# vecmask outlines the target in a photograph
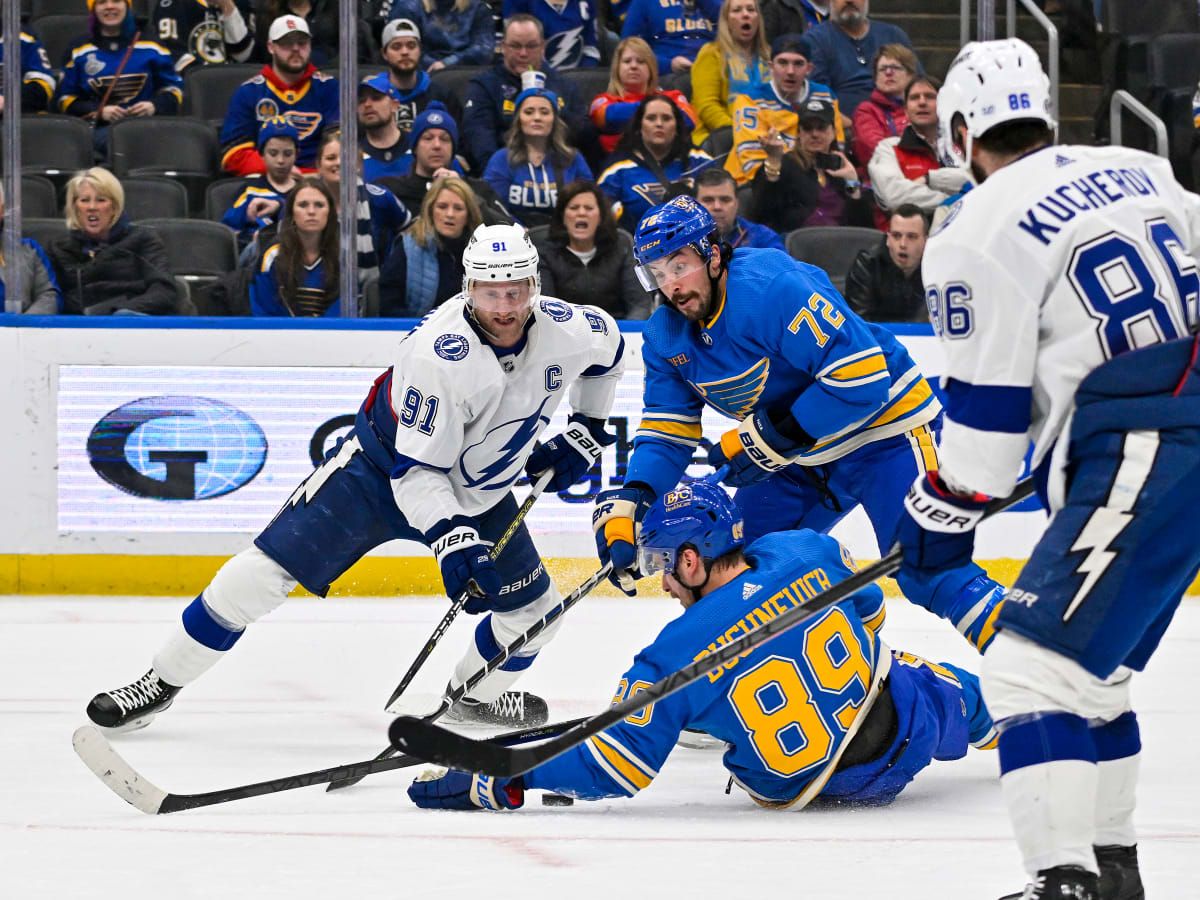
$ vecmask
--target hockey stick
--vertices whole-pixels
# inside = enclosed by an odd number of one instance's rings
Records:
[[[176,794],[165,791],[150,782],[119,755],[99,729],[89,725],[78,728],[73,736],[73,746],[80,759],[115,794],[142,812],[151,815],[169,813],[219,804],[323,783],[350,776],[361,778],[373,774],[420,764],[423,760],[406,755],[353,763],[236,787],[194,794]],[[545,725],[507,733],[494,739],[500,742],[521,743],[551,737],[584,720],[576,719],[564,723]]]
[[[476,741],[457,735],[427,721],[412,717],[398,717],[389,728],[389,738],[397,750],[452,768],[502,777],[514,777],[558,756],[624,719],[748,653],[773,637],[798,625],[878,579],[899,570],[902,559],[901,550],[895,549],[877,562],[851,575],[802,605],[793,607],[750,632],[671,674],[619,704],[572,727],[557,737],[535,748],[506,748],[492,741]],[[985,517],[1001,511],[1030,495],[1035,490],[1031,479],[1025,479],[1008,498],[993,499],[986,508]]]
[[[468,598],[468,592],[464,591],[456,598],[390,696],[385,705],[385,711],[394,712],[391,708],[413,679],[464,607]],[[553,475],[553,469],[549,469],[540,476],[508,527],[489,552],[490,559],[495,562],[521,524],[536,500],[548,485]],[[336,779],[330,782],[327,792],[351,786],[361,780],[361,776]],[[389,746],[375,757],[375,761],[384,760],[395,754],[395,749]]]
[[[456,598],[451,606],[390,696],[385,705],[386,712],[408,686],[464,606],[468,598],[468,592],[464,591]],[[497,541],[489,553],[490,559],[495,562],[520,526],[536,500],[545,489],[553,476],[553,470],[549,469],[540,476],[506,530]]]
[[[441,717],[459,700],[518,651],[594,589],[611,571],[611,563],[607,563],[582,583],[556,606],[492,658],[461,685],[446,694],[435,711],[423,717],[424,721],[432,723]],[[332,781],[326,791],[333,791],[356,784],[363,776],[351,776]],[[375,761],[384,760],[399,752],[390,744],[375,757]]]

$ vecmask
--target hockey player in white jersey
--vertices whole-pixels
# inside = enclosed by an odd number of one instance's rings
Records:
[[[132,684],[95,696],[86,711],[96,725],[127,729],[145,725],[235,644],[248,625],[282,604],[296,583],[323,597],[332,582],[371,549],[396,538],[424,541],[434,551],[450,598],[471,591],[465,611],[485,614],[449,682],[455,688],[562,600],[522,524],[493,563],[487,549],[513,522],[517,506],[510,489],[525,470],[532,476],[553,469],[549,490],[564,490],[584,476],[613,438],[603,431],[623,368],[624,342],[613,319],[600,310],[541,296],[537,253],[524,229],[514,226],[480,226],[464,250],[464,291],[430,313],[399,344],[395,365],[379,376],[359,411],[354,428],[334,446],[249,548],[226,562],[205,590],[183,611],[181,623],[155,656],[150,671]],[[557,628],[552,625],[448,712],[450,719],[516,727],[542,723],[548,716],[545,702],[532,694],[508,690]],[[566,394],[572,411],[566,431],[539,445],[538,439]]]
[[[998,727],[1002,790],[1030,880],[1022,898],[1134,900],[1143,896],[1132,820],[1141,740],[1129,693],[1131,675],[1145,666],[1200,565],[1195,511],[1200,501],[1200,377],[1195,330],[1200,289],[1196,259],[1200,246],[1200,199],[1180,188],[1166,160],[1126,148],[1055,146],[1047,79],[1033,50],[1018,39],[967,44],[956,58],[937,100],[942,127],[981,185],[957,204],[926,246],[923,269],[932,320],[946,350],[946,415],[939,452],[941,467],[913,482],[900,535],[905,567],[910,574],[951,568],[970,558],[984,501],[1011,493],[1032,440],[1034,479],[1052,518],[997,620],[998,635],[986,652],[981,679],[984,697]]]

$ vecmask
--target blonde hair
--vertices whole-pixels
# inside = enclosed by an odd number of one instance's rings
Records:
[[[753,56],[757,56],[760,61],[769,64],[771,57],[762,22],[761,8],[757,0],[751,0],[760,14],[756,34],[753,40],[751,61],[746,59],[742,50],[733,37],[729,22],[733,4],[739,0],[724,0],[718,17],[716,42],[726,63],[735,77],[740,79],[746,77],[747,62],[753,62]]]
[[[607,92],[619,96],[625,93],[619,77],[619,67],[620,61],[626,50],[632,50],[644,62],[648,65],[649,71],[646,93],[651,94],[658,90],[658,70],[656,58],[648,43],[640,37],[629,37],[621,40],[617,45],[613,53]]]
[[[85,184],[90,184],[102,198],[109,199],[113,206],[113,224],[117,221],[124,211],[125,199],[123,188],[115,175],[102,167],[94,167],[77,172],[67,184],[65,204],[65,223],[70,230],[82,230],[75,207],[79,192]]]
[[[469,235],[482,223],[482,215],[479,205],[471,188],[463,179],[455,175],[438,178],[430,186],[423,200],[419,214],[411,229],[414,240],[423,247],[427,247],[438,237],[432,218],[433,207],[442,190],[449,190],[463,201],[467,209],[467,220],[463,233]]]

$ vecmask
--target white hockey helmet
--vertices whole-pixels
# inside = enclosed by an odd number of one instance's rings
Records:
[[[967,43],[958,53],[938,94],[937,103],[940,130],[947,149],[959,165],[966,165],[970,158],[970,143],[997,125],[1019,121],[1040,121],[1053,131],[1058,127],[1052,113],[1049,80],[1034,49],[1017,37],[1000,40]],[[963,116],[969,139],[964,151],[956,146],[952,123],[956,114]]]
[[[525,229],[518,225],[480,225],[473,233],[463,253],[463,290],[467,295],[469,304],[470,290],[473,282],[507,282],[533,279],[531,298],[540,293],[539,259],[537,251]]]

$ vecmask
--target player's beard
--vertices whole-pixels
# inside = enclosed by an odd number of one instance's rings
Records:
[[[671,300],[671,304],[675,308],[690,321],[697,322],[705,320],[711,307],[711,296],[707,301],[697,293],[693,291]],[[682,310],[679,306],[694,298],[698,301],[694,308],[690,310]]]
[[[981,184],[987,179],[987,172],[975,162],[971,160],[970,164],[970,168],[975,181],[977,185]]]

